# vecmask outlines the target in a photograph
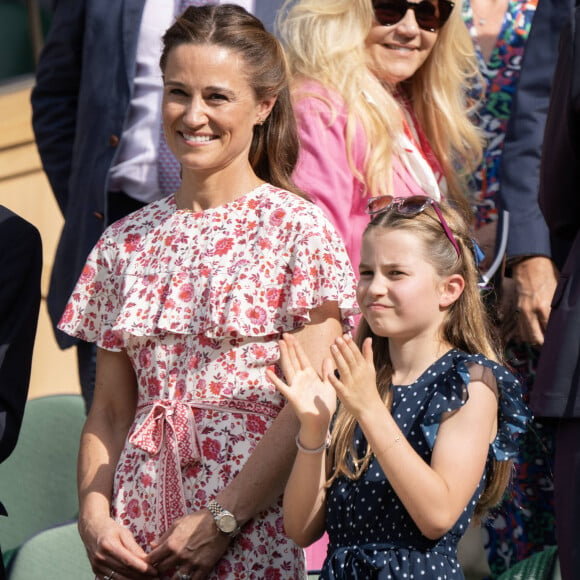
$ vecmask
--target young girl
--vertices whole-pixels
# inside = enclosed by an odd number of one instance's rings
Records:
[[[364,318],[359,325],[357,345],[347,334],[331,345],[331,357],[325,361],[321,380],[296,340],[288,334],[281,343],[281,364],[288,386],[271,371],[268,377],[293,406],[301,425],[296,441],[299,450],[284,495],[284,522],[288,535],[301,546],[307,546],[327,530],[330,542],[321,578],[435,579],[464,578],[457,560],[456,548],[472,517],[480,517],[487,508],[498,501],[508,482],[512,458],[516,452],[515,435],[524,431],[529,414],[522,402],[517,380],[499,364],[478,287],[478,275],[467,225],[457,213],[425,196],[393,199],[387,196],[370,199],[368,212],[375,215],[363,236],[357,297]],[[336,394],[341,401],[336,415]]]

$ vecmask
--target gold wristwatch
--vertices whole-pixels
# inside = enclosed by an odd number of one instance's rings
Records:
[[[224,509],[217,501],[213,500],[209,502],[207,507],[213,516],[214,520],[219,531],[233,538],[240,532],[240,528],[234,515],[229,510]]]

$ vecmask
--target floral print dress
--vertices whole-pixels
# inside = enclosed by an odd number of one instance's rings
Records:
[[[282,333],[300,328],[309,322],[309,311],[330,300],[339,303],[345,331],[350,329],[356,309],[354,276],[342,241],[317,207],[293,194],[266,184],[232,202],[200,213],[177,209],[173,196],[157,201],[110,226],[92,251],[60,323],[61,330],[111,351],[126,350],[138,378],[138,408],[115,472],[112,516],[129,530],[146,551],[180,517],[203,508],[237,475],[284,404],[282,397],[266,378],[265,371],[279,359],[277,342]],[[284,535],[280,500],[244,526],[209,578],[294,579],[305,577],[303,551]]]
[[[473,19],[473,12],[469,0],[463,0],[463,17],[472,39],[480,71],[486,84],[485,90],[479,86],[473,88],[473,94],[482,96],[482,101],[473,119],[482,131],[486,142],[483,161],[474,175],[471,194],[478,226],[497,219],[496,198],[500,187],[499,174],[504,141],[512,106],[512,101],[516,91],[519,79],[526,41],[529,34],[538,0],[509,0],[508,5],[497,41],[489,62],[485,61],[479,43],[477,31]]]

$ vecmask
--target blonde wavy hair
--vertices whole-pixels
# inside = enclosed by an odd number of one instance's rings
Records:
[[[295,87],[304,79],[312,79],[337,92],[344,100],[348,113],[346,136],[348,145],[352,142],[357,124],[362,127],[367,139],[366,161],[363,175],[358,175],[351,160],[353,171],[367,187],[367,195],[397,194],[392,189],[392,157],[396,154],[397,140],[392,138],[403,130],[400,106],[390,89],[383,84],[373,72],[373,64],[365,45],[369,32],[375,24],[372,0],[286,0],[278,15],[277,29],[286,50]],[[461,11],[456,5],[449,19],[439,31],[437,40],[427,60],[413,76],[398,87],[409,100],[420,125],[440,162],[449,187],[448,196],[465,209],[468,175],[477,167],[482,155],[482,140],[478,130],[469,119],[469,110],[464,89],[480,76],[471,40],[462,19]],[[300,98],[295,91],[294,98]]]
[[[432,264],[439,276],[443,277],[458,274],[464,278],[465,286],[461,295],[448,309],[441,331],[440,341],[469,354],[481,353],[491,360],[501,362],[501,348],[496,331],[488,316],[478,285],[478,274],[469,227],[464,217],[443,202],[439,206],[461,250],[460,259],[444,231],[437,215],[431,206],[414,217],[403,216],[395,212],[387,212],[377,215],[366,228],[365,233],[379,228],[387,230],[403,230],[412,233],[423,241],[424,257]],[[335,417],[329,454],[329,463],[335,468],[326,485],[331,484],[337,477],[344,476],[351,479],[358,479],[370,463],[373,451],[369,445],[364,456],[359,457],[353,445],[356,419],[341,405]],[[375,335],[366,321],[362,319],[357,330],[356,341],[360,348],[367,337],[372,337],[374,365],[377,373],[377,387],[385,404],[390,408],[392,403],[392,394],[390,389],[393,367],[390,359],[388,338]],[[478,520],[491,507],[498,503],[509,482],[512,470],[512,462],[492,459],[488,464],[485,488],[476,507],[474,517]]]

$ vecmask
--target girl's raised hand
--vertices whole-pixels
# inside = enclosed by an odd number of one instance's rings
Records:
[[[382,401],[377,388],[376,379],[376,374],[373,361],[372,344],[372,338],[365,339],[361,352],[350,335],[345,335],[337,339],[331,347],[331,352],[340,378],[335,377],[334,373],[327,374],[327,378],[334,388],[341,402],[354,417],[359,418],[362,411],[375,404],[381,405]]]
[[[272,371],[268,368],[267,375],[269,379],[283,396],[287,398],[303,426],[310,425],[317,429],[322,428],[326,430],[335,411],[337,402],[335,390],[327,380],[322,380],[319,375],[314,369],[298,341],[291,334],[284,334],[283,340],[279,341],[280,351],[280,365],[288,384],[283,381]],[[323,376],[333,373],[333,367],[330,359],[326,359],[323,364]]]

